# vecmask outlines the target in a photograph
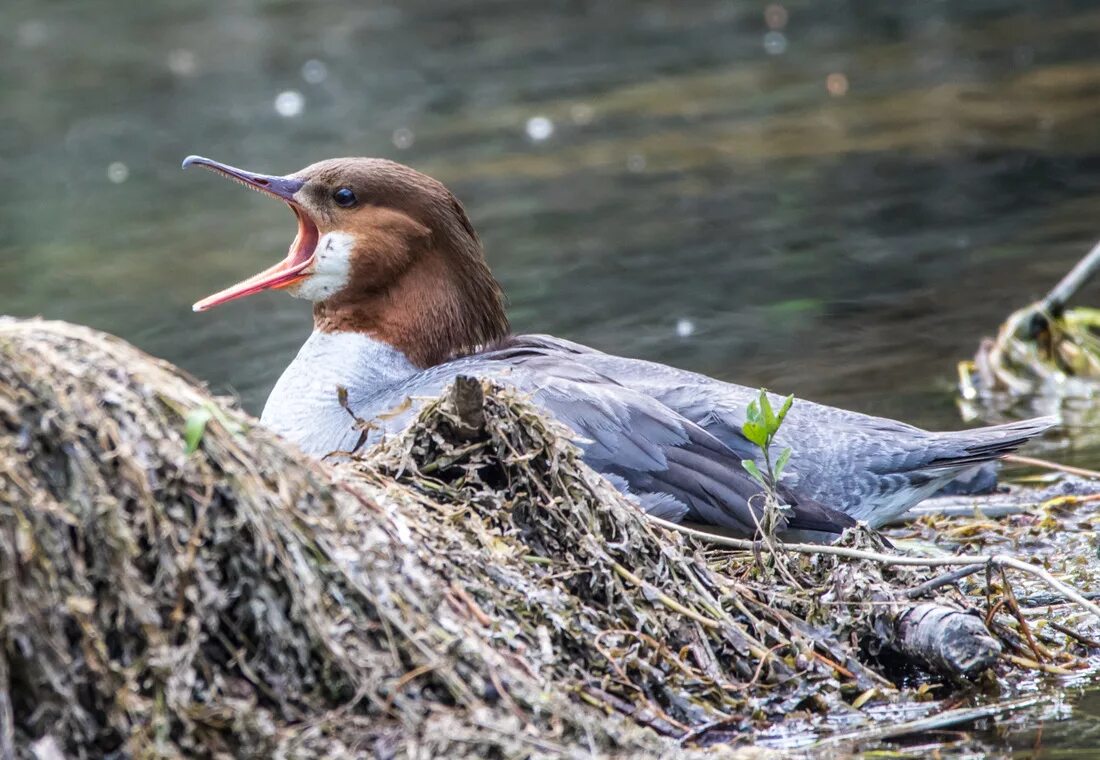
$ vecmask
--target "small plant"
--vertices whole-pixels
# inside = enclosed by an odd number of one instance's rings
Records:
[[[243,426],[228,417],[220,408],[210,403],[206,403],[201,406],[192,409],[185,418],[184,431],[185,453],[189,455],[195,452],[199,448],[208,423],[211,419],[215,420],[234,436],[240,435],[243,431]]]
[[[788,508],[779,496],[777,488],[784,469],[789,461],[792,451],[789,447],[784,448],[773,462],[771,455],[771,446],[793,402],[793,395],[786,396],[778,412],[773,410],[766,389],[761,389],[758,398],[748,404],[746,422],[742,426],[742,432],[746,439],[761,449],[764,462],[763,472],[753,459],[745,459],[740,463],[750,476],[764,488],[764,519],[760,529],[765,538],[772,538],[782,510]]]

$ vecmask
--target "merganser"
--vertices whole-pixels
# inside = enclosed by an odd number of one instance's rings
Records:
[[[585,461],[647,512],[669,520],[707,524],[740,536],[757,533],[761,487],[744,472],[740,461],[760,455],[742,434],[746,406],[758,391],[661,364],[616,356],[548,335],[510,335],[501,289],[486,264],[480,240],[458,199],[439,182],[404,165],[377,158],[344,158],[321,161],[286,177],[258,174],[192,155],[182,166],[202,166],[289,205],[299,229],[284,261],[194,304],[195,312],[265,290],[278,289],[313,302],[314,331],[276,383],[263,410],[261,422],[316,457],[353,447],[361,434],[348,410],[374,423],[371,441],[407,426],[414,412],[407,400],[438,395],[458,375],[492,379],[527,392],[538,406],[574,431]],[[781,536],[830,540],[857,520],[881,527],[962,473],[1012,451],[1054,424],[1049,417],[959,432],[930,432],[895,421],[799,400],[792,407],[775,443],[794,450],[779,492],[789,506]],[[343,404],[337,388],[347,389]]]

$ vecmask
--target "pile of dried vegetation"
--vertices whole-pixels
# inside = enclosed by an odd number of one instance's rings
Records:
[[[1100,272],[1100,247],[1099,243],[1040,300],[1010,314],[1000,326],[995,336],[982,341],[973,359],[958,363],[958,384],[961,408],[968,418],[996,419],[1017,407],[1026,407],[1046,413],[1060,413],[1070,426],[1096,425],[1096,404],[1091,402],[1100,394],[1100,310],[1088,307],[1069,307],[1069,301]]]
[[[745,745],[783,724],[820,728],[836,713],[882,737],[866,707],[926,697],[927,689],[899,680],[919,672],[955,695],[971,695],[1022,665],[1004,659],[1034,635],[1012,605],[1008,579],[964,595],[959,580],[1013,568],[1004,558],[946,559],[937,567],[899,565],[876,537],[854,531],[834,553],[733,542],[719,547],[649,521],[584,464],[561,431],[510,391],[461,380],[445,397],[425,402],[414,428],[362,456],[336,465],[314,464],[173,368],[94,330],[56,323],[0,321],[0,756],[106,756],[392,757],[671,756],[725,743]],[[1070,670],[1088,645],[1086,636],[1057,641],[1058,668]],[[943,712],[940,725],[978,714]]]

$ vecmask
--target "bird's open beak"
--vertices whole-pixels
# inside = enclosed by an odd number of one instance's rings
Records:
[[[309,277],[314,263],[314,255],[319,235],[318,229],[306,210],[293,198],[305,183],[301,180],[290,177],[271,176],[249,172],[199,156],[189,156],[183,162],[182,167],[197,165],[211,170],[261,193],[285,201],[295,214],[298,222],[298,232],[285,259],[271,267],[232,286],[199,301],[193,305],[193,311],[203,311],[220,304],[265,290],[287,288]]]

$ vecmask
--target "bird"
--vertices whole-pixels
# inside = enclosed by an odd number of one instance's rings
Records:
[[[459,376],[488,380],[519,390],[571,432],[584,461],[645,512],[671,522],[701,524],[735,536],[756,537],[762,517],[762,486],[744,469],[743,460],[762,462],[761,450],[744,436],[746,409],[761,391],[659,363],[614,355],[551,335],[511,333],[502,289],[489,269],[479,237],[459,200],[440,182],[408,166],[380,158],[355,157],[324,160],[285,176],[255,173],[199,156],[188,156],[182,165],[202,167],[288,205],[297,220],[297,233],[284,260],[193,305],[200,312],[261,291],[278,290],[312,302],[313,331],[273,387],[259,421],[315,458],[356,447],[363,429],[354,418],[371,421],[371,440],[398,432],[412,422],[417,400],[439,395]],[[905,423],[797,399],[773,441],[793,453],[775,494],[785,503],[777,528],[781,540],[833,541],[857,522],[880,528],[957,477],[1013,451],[1055,424],[1054,418],[1038,418],[971,430],[933,433]]]

